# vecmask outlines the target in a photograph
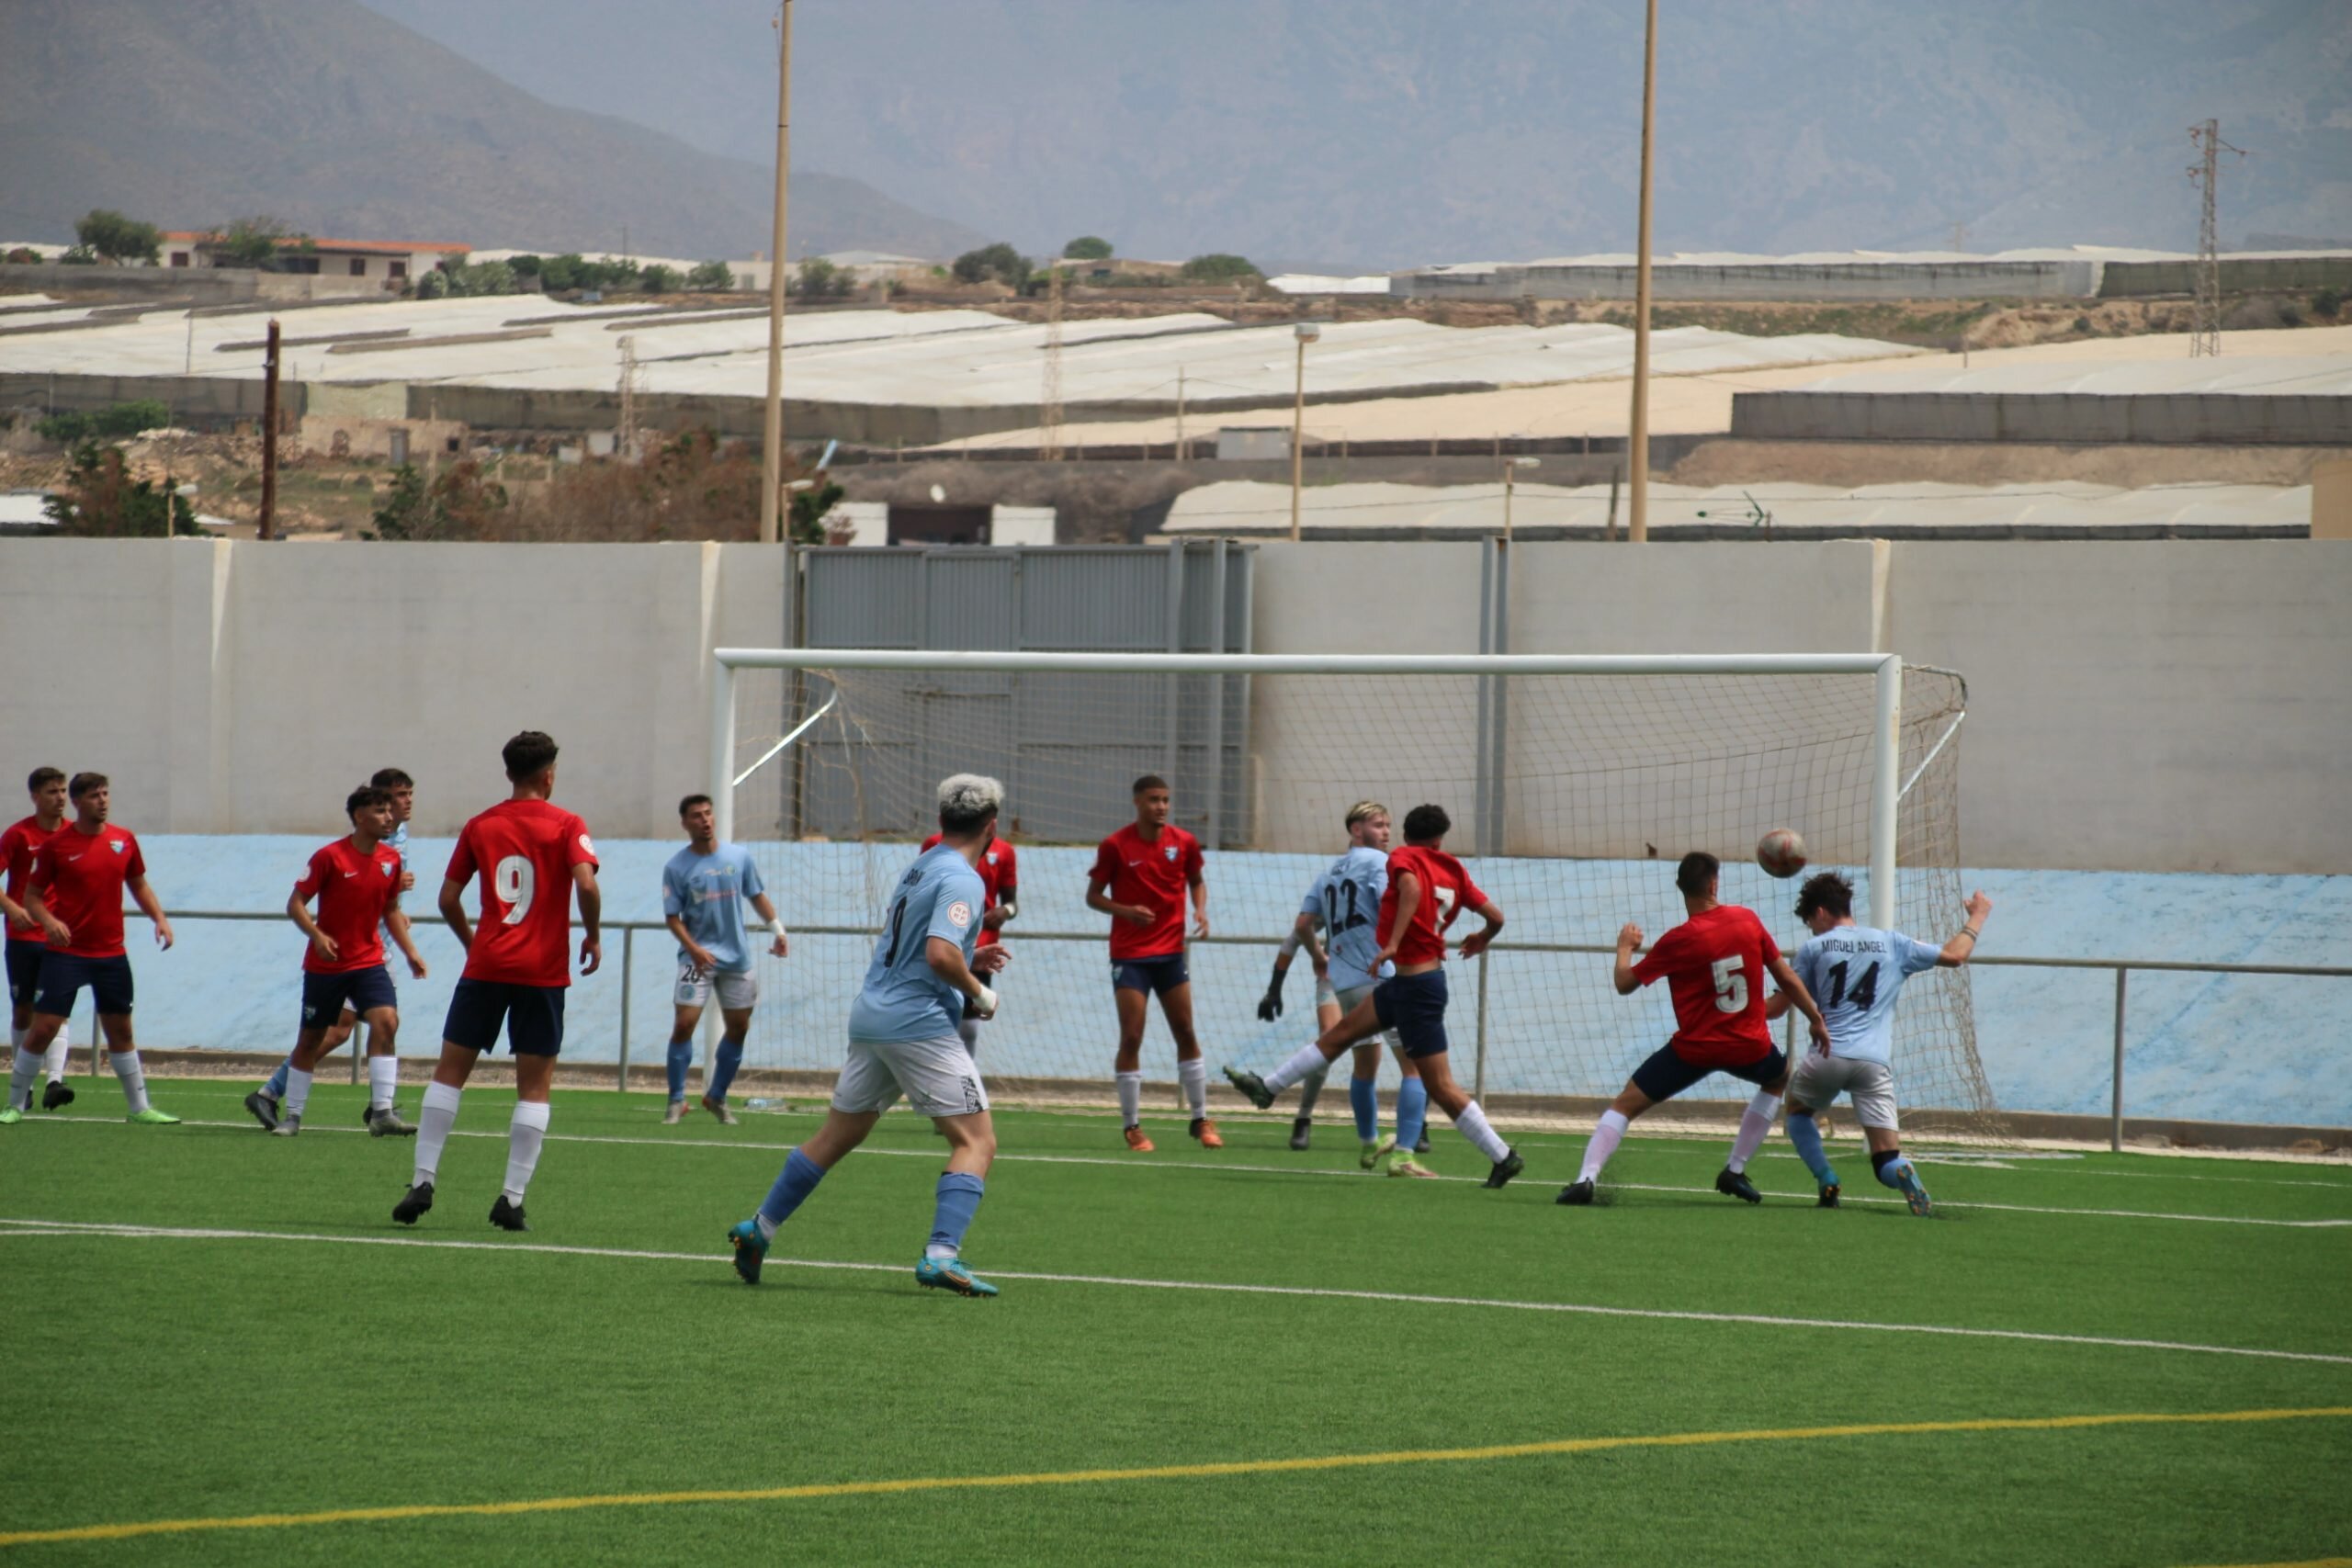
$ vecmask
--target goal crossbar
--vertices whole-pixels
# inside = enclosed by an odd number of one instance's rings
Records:
[[[743,670],[1199,675],[1430,675],[1461,677],[1720,675],[1736,676],[1871,675],[1874,682],[1869,832],[1869,896],[1871,924],[1884,930],[1895,925],[1903,660],[1894,653],[1811,653],[1645,655],[1454,655],[1147,653],[721,648],[713,649],[708,776],[721,840],[733,839],[735,672]]]

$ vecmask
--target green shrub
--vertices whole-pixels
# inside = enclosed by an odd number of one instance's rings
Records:
[[[1089,235],[1074,239],[1063,247],[1061,254],[1064,259],[1087,260],[1110,259],[1116,253],[1111,243],[1100,237]]]
[[[1227,282],[1262,276],[1255,265],[1242,256],[1227,254],[1208,254],[1189,258],[1181,268],[1182,276],[1189,280],[1206,282]]]
[[[659,294],[675,291],[681,278],[675,269],[661,264],[654,264],[642,268],[638,278],[638,287],[643,293]]]
[[[686,273],[684,285],[689,291],[729,291],[735,288],[735,280],[730,267],[725,261],[708,260],[699,264]]]
[[[42,419],[35,424],[37,434],[67,446],[87,441],[128,438],[147,430],[166,427],[170,423],[169,406],[157,400],[140,400],[119,403],[88,412],[67,412]]]

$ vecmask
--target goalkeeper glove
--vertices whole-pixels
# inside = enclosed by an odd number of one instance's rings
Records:
[[[1278,962],[1273,968],[1267,991],[1258,1004],[1257,1014],[1261,1021],[1272,1022],[1278,1019],[1283,1010],[1283,992],[1286,971],[1285,967]]]

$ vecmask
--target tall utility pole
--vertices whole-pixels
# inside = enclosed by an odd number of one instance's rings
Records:
[[[623,462],[633,461],[638,439],[636,404],[637,363],[634,349],[633,335],[622,335],[619,341],[621,367],[619,384],[619,417],[616,443],[616,456]]]
[[[783,390],[783,346],[786,261],[789,97],[792,0],[782,0],[778,22],[779,40],[778,92],[773,231],[770,254],[769,321],[765,412],[764,415],[760,539],[769,543],[780,542],[784,452]]]
[[[2188,170],[2189,179],[2201,185],[2202,203],[2199,256],[2195,274],[2191,356],[2220,355],[2221,311],[2217,214],[2218,153],[2225,150],[2245,156],[2245,152],[2222,141],[2218,135],[2218,120],[2210,119],[2189,130],[2193,144],[2200,150],[2200,162]]]
[[[281,332],[279,321],[273,317],[267,323],[265,370],[261,496],[256,536],[265,540],[275,537],[275,514],[278,449],[280,354]],[[171,536],[171,516],[167,496],[165,536]]]
[[[1064,308],[1063,270],[1057,259],[1049,264],[1046,327],[1041,389],[1039,457],[1048,461],[1059,460],[1063,455],[1061,428],[1063,421],[1062,365]]]
[[[1647,0],[1645,28],[1638,209],[1636,322],[1628,453],[1629,479],[1629,542],[1647,541],[1646,501],[1648,450],[1648,385],[1651,286],[1654,123],[1656,85],[1657,0]]]
[[[1301,539],[1301,500],[1303,485],[1303,413],[1304,362],[1306,346],[1319,338],[1320,323],[1300,321],[1294,328],[1296,348],[1290,514],[1290,539],[1295,543]]]

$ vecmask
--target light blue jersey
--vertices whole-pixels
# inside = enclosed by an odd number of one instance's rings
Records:
[[[707,855],[697,853],[690,845],[675,853],[662,872],[662,905],[665,916],[678,916],[692,940],[713,955],[718,972],[741,975],[752,967],[743,913],[744,900],[764,894],[764,886],[750,852],[740,845],[720,843]]]
[[[1843,924],[1807,941],[1795,956],[1793,967],[1819,1007],[1826,1023],[1834,1057],[1890,1064],[1892,1026],[1896,998],[1908,976],[1937,966],[1941,950],[1897,932]]]
[[[934,937],[958,944],[968,965],[973,956],[987,892],[979,876],[958,851],[943,843],[920,855],[902,876],[893,895],[861,989],[851,1009],[848,1030],[853,1042],[885,1043],[946,1038],[953,1043],[963,1010],[964,996],[929,966],[928,940]]]
[[[1316,917],[1323,926],[1329,960],[1329,977],[1334,989],[1344,990],[1369,986],[1393,973],[1393,965],[1383,966],[1376,975],[1370,967],[1378,953],[1377,914],[1387,883],[1387,857],[1381,851],[1357,845],[1335,861],[1312,887],[1302,904],[1302,912]]]

